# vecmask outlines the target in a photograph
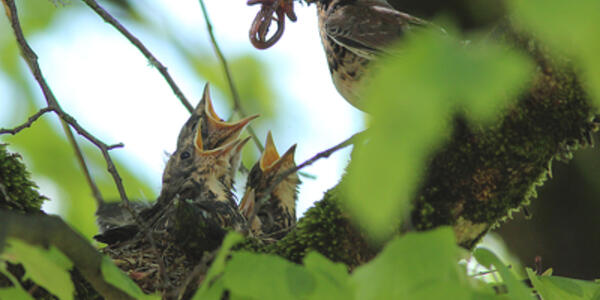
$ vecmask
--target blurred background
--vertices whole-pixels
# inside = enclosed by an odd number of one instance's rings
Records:
[[[38,55],[44,75],[64,109],[76,118],[83,127],[108,144],[123,142],[126,147],[112,151],[130,198],[145,201],[155,199],[160,189],[161,175],[169,153],[174,151],[176,137],[188,114],[162,77],[126,39],[79,1],[61,2],[25,0],[17,3],[23,28],[31,46]],[[296,162],[300,163],[317,153],[338,143],[364,128],[365,115],[348,104],[338,95],[331,81],[318,34],[315,6],[296,5],[297,23],[288,22],[282,39],[269,50],[256,50],[249,44],[248,35],[250,25],[259,8],[246,6],[244,1],[206,0],[206,4],[217,39],[229,63],[246,112],[262,116],[251,123],[262,141],[270,129],[280,153],[297,142]],[[515,219],[494,232],[486,242],[491,245],[505,245],[508,253],[515,254],[514,264],[533,266],[534,256],[541,256],[545,267],[553,267],[557,275],[587,279],[600,278],[600,224],[598,220],[600,187],[600,156],[596,148],[577,152],[571,164],[554,163],[554,178],[543,187],[529,209],[534,218],[526,221],[521,214],[515,214]],[[199,101],[205,82],[210,81],[217,113],[227,120],[231,114],[232,100],[222,69],[211,46],[198,1],[137,1],[113,0],[100,2],[154,53],[165,66],[193,105]],[[88,238],[96,233],[94,219],[95,201],[55,115],[47,114],[31,127],[14,136],[0,135],[0,142],[9,143],[11,151],[21,153],[42,193],[50,198],[43,208],[48,212],[59,214]],[[20,57],[11,31],[5,17],[0,17],[0,128],[11,128],[20,124],[45,105],[43,96]],[[404,11],[427,18],[443,14],[450,15],[466,30],[484,29],[504,13],[500,0],[482,6],[479,1],[460,0],[446,1],[418,1],[398,0],[391,3]],[[348,148],[303,170],[316,178],[302,177],[298,207],[299,216],[321,197],[325,191],[336,184],[349,158]],[[118,195],[100,152],[84,139],[78,138],[105,199],[117,201]],[[260,154],[250,142],[244,149],[244,163],[249,169]],[[237,179],[238,190],[243,190],[244,177]]]

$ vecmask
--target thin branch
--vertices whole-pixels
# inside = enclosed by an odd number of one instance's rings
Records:
[[[117,20],[94,0],[81,0],[85,3],[94,11],[106,22],[110,24],[131,42],[148,60],[152,66],[156,67],[180,101],[190,113],[193,111],[193,107],[184,95],[167,70],[167,69],[146,47],[140,40],[131,33]]]
[[[210,37],[211,43],[216,54],[219,60],[223,67],[226,77],[232,96],[234,105],[233,110],[238,112],[242,118],[246,117],[247,115],[241,104],[241,101],[236,87],[235,86],[231,72],[226,59],[223,54],[217,42],[213,32],[213,28],[210,20],[203,0],[199,0],[202,11],[207,27],[207,31]],[[247,128],[253,140],[260,152],[264,152],[264,148],[251,125],[248,125]]]
[[[286,178],[290,175],[298,171],[303,168],[313,164],[313,163],[322,158],[326,158],[335,152],[348,146],[354,144],[356,140],[360,138],[365,132],[364,130],[353,135],[349,138],[334,146],[330,148],[318,153],[312,157],[301,164],[293,168],[287,170],[276,177],[271,184],[265,191],[263,197],[259,199],[255,203],[255,207],[248,219],[248,224],[252,224],[254,218],[262,205],[267,202],[268,199],[276,186],[280,183]]]
[[[4,128],[0,129],[0,135],[7,134],[15,135],[17,133],[26,128],[28,128],[38,119],[43,115],[48,112],[50,112],[54,110],[52,108],[47,107],[42,109],[30,117],[28,118],[27,122],[23,123],[23,124],[11,129],[6,129]]]
[[[109,146],[102,142],[79,125],[75,118],[63,111],[43,76],[41,70],[37,61],[38,57],[28,44],[23,34],[18,17],[14,0],[2,0],[5,6],[5,11],[10,20],[11,25],[23,57],[43,92],[45,98],[48,105],[47,109],[52,111],[57,114],[60,118],[76,130],[77,133],[83,136],[101,150],[107,164],[107,168],[114,180],[122,200],[129,206],[129,202],[126,195],[121,179],[111,158],[108,152],[109,148],[114,148],[120,145],[115,145]]]
[[[1,0],[3,1],[6,14],[9,19],[19,47],[24,58],[31,72],[41,88],[48,105],[47,110],[51,110],[60,115],[65,114],[62,110],[60,106],[46,82],[43,76],[38,63],[37,64],[38,57],[28,44],[25,38],[20,25],[16,8],[13,0]],[[66,135],[74,150],[86,179],[92,190],[93,195],[97,201],[102,201],[102,198],[97,187],[94,182],[83,158],[82,152],[69,127],[65,122],[67,122],[63,116],[61,116],[61,124]]]
[[[78,124],[77,120],[63,111],[42,74],[41,68],[37,62],[38,58],[27,42],[21,28],[14,0],[2,0],[4,5],[6,14],[9,19],[19,47],[21,51],[22,55],[42,90],[49,109],[58,115],[62,121],[68,123],[79,134],[83,136],[100,150],[107,164],[107,168],[115,183],[121,199],[125,207],[130,213],[149,241],[153,249],[158,253],[154,240],[145,224],[131,206],[126,194],[121,178],[111,157],[108,151],[115,148],[122,146],[122,144],[108,145],[95,137]],[[166,278],[166,271],[163,264],[159,263],[160,273]],[[67,133],[72,133],[68,127]]]
[[[91,174],[84,157],[83,152],[79,146],[69,126],[65,121],[61,119],[61,123],[69,141],[73,147],[75,154],[85,176],[85,178],[92,191],[92,194],[95,200],[98,207],[105,202],[104,201],[103,197]]]

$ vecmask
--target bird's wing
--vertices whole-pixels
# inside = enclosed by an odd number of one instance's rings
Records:
[[[351,5],[339,6],[328,15],[325,21],[325,29],[328,36],[357,54],[364,57],[371,58],[384,50],[389,45],[403,36],[412,27],[422,27],[428,25],[428,22],[413,16],[397,11],[388,5],[376,2],[366,1],[364,5]]]

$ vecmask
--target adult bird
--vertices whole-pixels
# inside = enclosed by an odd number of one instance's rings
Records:
[[[361,88],[368,80],[371,62],[387,52],[388,47],[414,28],[425,28],[428,22],[395,9],[384,0],[309,0],[308,3],[316,2],[320,35],[325,52],[333,83],[340,94],[351,104],[364,111],[365,105],[361,93]]]

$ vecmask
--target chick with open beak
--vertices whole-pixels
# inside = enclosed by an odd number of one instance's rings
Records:
[[[270,131],[267,137],[265,148],[259,160],[253,167],[248,176],[245,193],[240,204],[240,210],[249,222],[250,228],[255,235],[280,239],[296,225],[296,212],[297,188],[300,183],[297,173],[292,173],[272,188],[272,186],[281,174],[295,167],[294,156],[296,145],[291,146],[281,157],[277,151]],[[266,195],[269,189],[272,189],[270,195]],[[260,201],[264,199],[264,203]]]
[[[256,119],[257,115],[245,118],[236,122],[225,122],[216,113],[214,109],[207,84],[204,91],[203,97],[182,128],[178,137],[176,151],[171,155],[163,173],[161,193],[153,207],[139,211],[140,218],[151,225],[156,224],[174,199],[208,200],[226,202],[233,208],[237,207],[232,193],[234,176],[240,164],[241,150],[249,139],[239,140],[242,131],[252,119]],[[106,218],[98,213],[98,221],[106,230],[126,226],[127,230],[119,229],[107,234],[105,239],[100,235],[96,237],[107,241],[128,239],[138,228],[129,212],[121,214],[127,220],[119,220],[119,224],[107,224]]]
[[[222,234],[224,229],[228,228],[245,234],[249,231],[247,223],[238,210],[233,191],[234,172],[239,166],[241,150],[250,138],[238,139],[214,149],[205,150],[202,134],[202,124],[198,123],[193,146],[193,169],[181,184],[177,198],[181,200],[175,203],[175,212],[167,222],[175,224],[174,233],[179,240],[187,241],[191,237],[196,235],[189,232],[200,228],[199,234],[207,234],[201,230],[208,230]],[[190,245],[195,245],[191,240]]]

